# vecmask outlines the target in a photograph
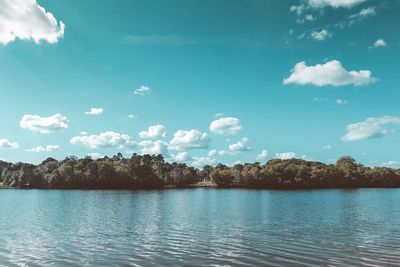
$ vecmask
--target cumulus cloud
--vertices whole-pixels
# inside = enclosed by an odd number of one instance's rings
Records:
[[[43,146],[39,146],[26,150],[29,152],[39,153],[42,152],[51,152],[55,151],[59,149],[59,146],[57,145],[48,145],[44,147]]]
[[[209,147],[211,140],[209,137],[207,133],[203,133],[197,130],[193,129],[189,131],[181,130],[179,130],[175,133],[173,138],[170,142],[171,148],[176,150],[197,149],[197,148],[202,149],[206,149]]]
[[[99,148],[130,148],[134,147],[137,143],[128,135],[119,133],[112,131],[101,132],[99,135],[82,135],[73,137],[70,141],[72,144],[76,145],[80,144],[92,149]]]
[[[249,142],[249,139],[245,137],[244,137],[236,143],[232,144],[229,145],[229,150],[232,152],[239,152],[248,151],[252,149],[246,144]]]
[[[155,155],[161,154],[165,156],[169,155],[168,151],[168,147],[169,147],[168,143],[164,142],[160,140],[153,141],[147,140],[148,141],[143,141],[138,144],[142,147],[141,152],[142,154],[146,154]]]
[[[26,40],[32,40],[36,43],[40,43],[41,40],[51,43],[56,43],[63,37],[65,25],[62,21],[57,21],[53,14],[47,11],[34,0],[0,0],[0,44],[9,44],[17,39]]]
[[[188,162],[192,161],[192,159],[190,155],[185,151],[181,151],[183,152],[180,152],[173,157],[173,160],[176,162]]]
[[[265,161],[268,157],[268,152],[267,150],[263,150],[256,156],[256,160],[259,161]]]
[[[295,158],[297,158],[298,157],[296,153],[292,152],[284,152],[282,153],[276,153],[276,158],[284,160]]]
[[[209,128],[211,132],[215,133],[219,135],[234,135],[239,131],[243,128],[242,127],[239,119],[238,118],[228,117],[224,117],[215,120],[211,123]]]
[[[138,95],[143,96],[151,94],[152,90],[150,87],[144,86],[143,85],[141,86],[134,91],[134,94]]]
[[[49,117],[42,117],[38,115],[24,115],[20,122],[20,127],[23,129],[28,129],[34,132],[45,134],[53,133],[68,128],[68,118],[58,113],[54,115]]]
[[[368,139],[381,137],[393,131],[390,130],[383,127],[385,125],[396,125],[400,124],[400,117],[388,116],[384,116],[382,117],[371,117],[361,122],[350,124],[346,126],[346,134],[342,138],[343,141],[348,142]]]
[[[385,47],[387,46],[387,42],[386,44],[385,40],[381,39],[379,39],[375,41],[373,46],[376,48],[377,47]]]
[[[92,108],[88,111],[84,113],[87,115],[91,115],[93,116],[102,114],[104,111],[104,109],[102,108]]]
[[[0,139],[0,149],[17,149],[19,148],[19,144],[16,142],[12,142],[7,139]]]
[[[166,130],[165,126],[161,125],[152,125],[154,126],[150,126],[147,131],[141,131],[139,134],[140,137],[144,139],[151,138],[157,138],[166,137]]]
[[[324,86],[341,86],[350,85],[357,86],[366,85],[374,82],[377,80],[372,75],[371,71],[367,70],[353,71],[348,71],[342,66],[341,62],[336,60],[332,60],[324,64],[318,64],[314,66],[307,66],[305,62],[300,62],[296,64],[291,74],[288,78],[284,79],[283,84],[294,84],[305,85],[309,84],[314,85],[319,87]]]
[[[319,41],[323,41],[330,37],[331,35],[332,34],[325,29],[324,29],[320,31],[315,31],[311,32],[311,34],[310,35],[313,40]]]

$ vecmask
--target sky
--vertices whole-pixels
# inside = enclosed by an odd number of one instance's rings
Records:
[[[216,1],[158,0],[88,0],[82,1],[52,0],[0,0],[0,159],[13,162],[19,161],[37,163],[49,157],[62,159],[69,155],[100,157],[114,155],[119,152],[128,157],[133,153],[163,154],[168,161],[184,162],[197,167],[220,162],[229,164],[259,161],[263,163],[274,158],[298,158],[334,163],[338,157],[348,155],[368,166],[400,167],[400,117],[399,102],[400,36],[398,32],[400,0],[288,0],[276,1],[254,0],[243,1],[225,0]]]

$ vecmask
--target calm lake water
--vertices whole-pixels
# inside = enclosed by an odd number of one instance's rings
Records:
[[[148,266],[152,265],[175,266],[204,266],[227,265],[256,266],[353,266],[391,266],[400,265],[400,189],[329,190],[313,191],[292,191],[197,189],[134,191],[111,191],[13,190],[0,190],[0,266]]]

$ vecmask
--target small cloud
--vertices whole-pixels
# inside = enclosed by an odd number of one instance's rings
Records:
[[[292,152],[284,152],[282,153],[276,153],[276,158],[284,160],[295,158],[297,158],[298,157],[296,153]]]
[[[390,161],[381,163],[383,164],[381,165],[393,166],[400,165],[400,161],[392,160]]]
[[[209,128],[211,132],[212,132],[219,135],[234,135],[242,129],[241,123],[239,119],[238,118],[228,117],[224,117],[215,120],[211,123]]]
[[[146,139],[149,138],[161,138],[166,137],[166,130],[165,126],[161,125],[152,125],[154,126],[150,126],[147,131],[141,131],[139,134],[140,138]]]
[[[86,115],[89,115],[94,116],[102,114],[104,111],[104,109],[102,108],[91,108],[90,111],[85,112]]]
[[[347,104],[349,102],[347,100],[339,99],[338,98],[335,102],[336,104],[341,105]]]
[[[169,155],[168,151],[169,147],[168,143],[165,142],[160,140],[152,141],[148,140],[146,141],[142,141],[138,144],[142,147],[141,152],[141,154],[158,155],[160,154],[165,156],[169,156]]]
[[[48,145],[44,147],[43,146],[39,146],[26,150],[29,152],[39,153],[44,152],[51,152],[55,151],[59,149],[59,146],[57,145]]]
[[[385,47],[387,46],[387,42],[386,44],[385,40],[381,39],[379,39],[375,41],[373,47],[377,48],[380,47]]]
[[[323,41],[330,37],[331,37],[332,34],[326,30],[324,29],[320,31],[319,32],[317,31],[310,32],[312,33],[310,35],[313,40],[318,41]]]
[[[19,144],[16,142],[12,142],[7,139],[0,139],[0,149],[17,149],[19,148]]]
[[[89,154],[85,155],[93,159],[99,159],[104,157],[102,154],[95,152],[91,153],[87,153]]]
[[[134,91],[134,94],[138,95],[143,96],[151,94],[152,90],[150,87],[144,86],[143,85],[141,86]]]
[[[126,117],[129,119],[134,119],[138,118],[138,116],[134,114],[130,114]]]
[[[249,139],[245,137],[244,137],[236,143],[232,144],[229,145],[229,150],[232,152],[240,152],[249,151],[252,149],[246,145],[249,141]]]
[[[268,152],[267,150],[263,150],[256,156],[256,160],[259,161],[265,161],[268,157]]]
[[[101,148],[130,148],[134,147],[137,143],[128,135],[119,133],[112,131],[101,132],[99,135],[82,135],[73,137],[70,141],[72,145],[76,145],[80,144],[92,149]]]
[[[182,130],[178,130],[178,131],[174,133],[174,137],[173,138],[170,142],[171,149],[181,151],[188,149],[208,149],[210,145],[211,140],[208,135],[207,133],[203,133],[195,129],[193,129],[188,131]]]
[[[351,19],[362,19],[367,17],[376,15],[376,12],[375,7],[367,7],[369,8],[360,9],[362,10],[358,13],[354,14],[348,17]]]
[[[322,149],[325,150],[331,150],[332,148],[332,146],[330,145],[326,145],[322,146]]]
[[[346,142],[356,141],[382,137],[383,136],[393,131],[387,129],[382,126],[387,125],[400,125],[400,117],[388,116],[384,116],[382,117],[370,117],[364,121],[350,124],[346,126],[346,134],[342,138],[343,141]]]
[[[22,129],[26,129],[43,134],[47,134],[52,133],[63,130],[68,128],[68,118],[58,113],[49,117],[42,117],[38,115],[24,115],[20,122],[20,126]]]

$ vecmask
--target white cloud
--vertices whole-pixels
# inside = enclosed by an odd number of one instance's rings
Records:
[[[296,153],[292,152],[285,152],[281,153],[277,153],[276,155],[276,158],[284,160],[295,158],[297,158],[298,157]]]
[[[265,161],[268,157],[268,152],[267,150],[263,150],[256,156],[256,160],[259,161]]]
[[[85,112],[86,115],[91,115],[93,116],[102,114],[104,111],[104,109],[102,108],[91,108],[90,111]]]
[[[92,152],[94,153],[89,153],[85,156],[88,156],[93,159],[97,159],[105,157],[101,154],[96,152]]]
[[[230,154],[232,154],[231,152],[223,150],[219,150],[213,149],[214,150],[210,150],[208,154],[209,157],[213,157],[217,155],[222,156]]]
[[[246,151],[252,150],[251,149],[251,148],[247,146],[247,144],[249,140],[248,138],[244,137],[236,143],[232,144],[229,145],[229,150],[233,152]]]
[[[376,15],[376,12],[375,7],[368,7],[363,9],[358,13],[354,14],[348,17],[351,19],[363,19],[367,17]]]
[[[362,3],[366,1],[367,0],[307,0],[307,2],[310,7],[317,8],[323,8],[327,7],[338,8],[350,8],[357,5]]]
[[[211,123],[209,128],[211,132],[213,132],[219,135],[234,135],[239,131],[243,128],[242,127],[239,119],[238,118],[228,117],[224,117],[215,120]]]
[[[144,86],[143,85],[141,86],[134,91],[134,94],[138,95],[143,96],[151,94],[152,90],[150,87]]]
[[[332,146],[330,145],[326,145],[322,146],[322,149],[327,150],[333,149],[332,148]]]
[[[134,114],[130,114],[126,117],[129,119],[134,119],[138,118],[138,116]]]
[[[12,142],[6,139],[0,139],[0,149],[17,149],[19,148],[19,144],[16,142]]]
[[[48,145],[44,147],[42,146],[35,147],[27,150],[29,152],[39,153],[42,152],[51,152],[55,151],[59,149],[59,146],[57,145]]]
[[[391,160],[387,162],[383,162],[382,165],[392,166],[396,165],[400,165],[400,161],[392,160]]]
[[[181,152],[180,152],[172,158],[176,162],[188,162],[192,161],[192,159],[190,155],[185,151]]]
[[[157,138],[166,137],[166,130],[165,126],[161,125],[153,125],[148,128],[148,131],[141,131],[139,134],[140,137],[144,139],[151,138]]]
[[[214,116],[215,117],[219,118],[224,116],[224,114],[222,113],[215,113]]]
[[[214,158],[206,157],[193,157],[192,161],[190,165],[195,166],[193,167],[201,168],[205,166],[206,165],[210,165],[212,166],[216,164],[216,160]]]
[[[385,40],[381,39],[379,39],[375,41],[373,46],[376,47],[385,47],[387,46],[387,42],[386,44]]]
[[[148,141],[143,141],[138,144],[142,147],[141,152],[142,154],[146,154],[155,155],[161,154],[165,156],[169,155],[168,151],[168,147],[169,147],[168,143],[164,142],[160,140],[153,141],[147,140]]]
[[[16,40],[17,38],[23,40],[32,40],[36,43],[40,43],[41,40],[51,43],[56,43],[63,37],[65,25],[62,21],[58,22],[52,13],[48,12],[34,0],[0,0],[0,44],[8,44]]]
[[[387,129],[382,126],[387,125],[396,125],[400,124],[400,117],[388,116],[381,117],[371,117],[362,122],[353,123],[346,126],[346,130],[347,132],[342,138],[343,141],[348,142],[368,139],[381,137],[393,131]]]
[[[49,117],[43,117],[36,115],[24,115],[20,122],[20,127],[23,129],[28,129],[34,132],[36,132],[46,134],[53,133],[68,128],[68,121],[67,117],[61,115],[61,114],[58,113],[54,115]]]
[[[338,98],[335,102],[336,104],[341,105],[347,104],[349,102],[347,100],[339,99]]]
[[[323,64],[318,64],[314,66],[307,66],[305,62],[300,62],[296,64],[291,74],[288,78],[284,79],[283,84],[295,84],[304,85],[311,84],[319,87],[324,86],[343,86],[348,85],[359,86],[369,84],[375,82],[376,78],[372,77],[372,73],[368,70],[353,71],[348,71],[344,69],[340,61],[333,60]]]
[[[70,141],[73,145],[81,144],[89,148],[110,148],[108,147],[117,148],[129,148],[134,147],[137,143],[128,135],[119,133],[112,131],[101,132],[99,135],[85,135],[77,136],[73,137]]]
[[[322,29],[324,30],[318,31],[320,32],[316,31],[311,32],[310,37],[311,35],[311,38],[317,41],[323,41],[330,37],[331,35],[332,34],[327,31],[328,30]]]
[[[170,142],[171,148],[177,150],[182,150],[191,149],[202,148],[207,149],[209,146],[211,141],[207,133],[203,133],[197,130],[193,129],[189,131],[181,130],[179,130],[175,133],[173,138]]]

